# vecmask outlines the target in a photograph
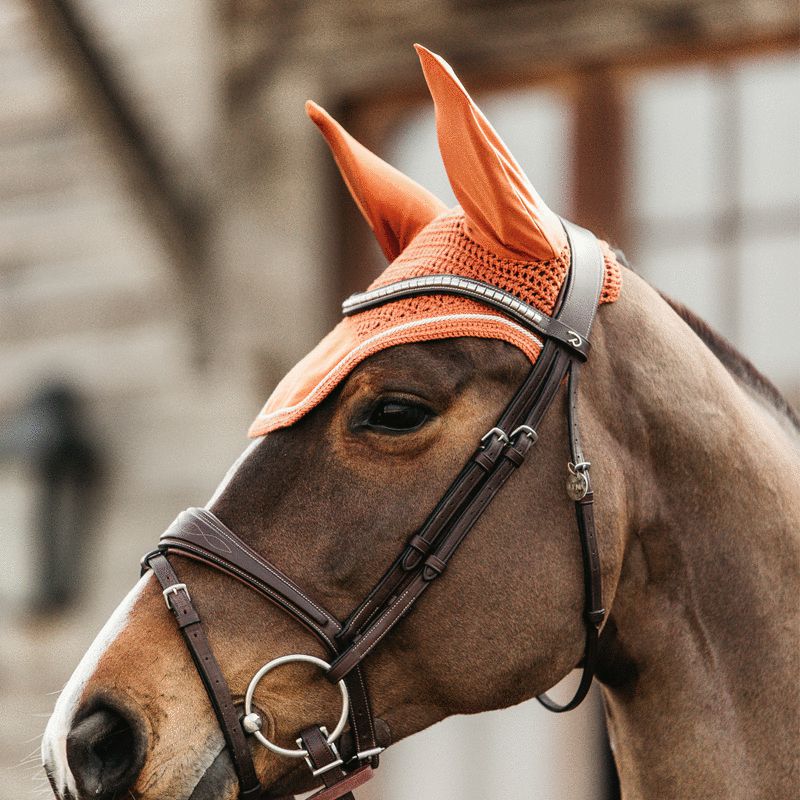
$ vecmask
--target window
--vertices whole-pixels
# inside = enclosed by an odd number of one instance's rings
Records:
[[[796,347],[788,343],[799,335],[800,289],[800,57],[775,55],[712,65],[665,69],[631,76],[628,86],[631,127],[629,256],[638,269],[650,282],[688,305],[733,342],[784,390],[796,397],[800,391],[800,365]]]

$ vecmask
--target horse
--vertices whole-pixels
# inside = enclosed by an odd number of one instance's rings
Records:
[[[788,797],[798,787],[798,568],[800,564],[800,422],[778,393],[743,357],[688,311],[660,295],[602,245],[606,302],[597,310],[580,385],[556,379],[551,406],[579,408],[581,436],[590,460],[603,606],[587,629],[586,555],[575,529],[576,509],[589,489],[568,442],[572,420],[550,409],[532,429],[510,438],[496,423],[550,349],[504,314],[473,298],[408,298],[350,317],[286,378],[250,430],[254,438],[204,507],[179,521],[166,541],[205,537],[206,547],[151,556],[143,575],[105,625],[60,695],[41,744],[44,766],[58,800],[276,797],[311,789],[339,754],[325,739],[341,709],[328,651],[309,627],[352,616],[400,550],[405,553],[468,461],[524,443],[531,452],[479,516],[441,577],[373,643],[356,671],[379,729],[359,771],[376,763],[378,750],[450,716],[508,707],[538,695],[590,659],[602,690],[609,734],[624,799]],[[357,143],[317,106],[308,106],[361,210],[391,263],[386,281],[418,279],[427,259],[445,259],[456,275],[477,262],[481,280],[527,281],[535,304],[554,315],[570,266],[562,224],[541,199],[446,62],[420,46],[419,56],[436,106],[440,150],[460,206],[453,211]],[[249,559],[263,556],[306,614],[305,625],[252,590],[253,582],[209,568],[211,550],[233,541]],[[215,662],[239,715],[245,698],[246,755],[218,721],[202,658]],[[180,613],[201,617],[205,650],[186,649],[174,617]],[[258,789],[246,792],[237,776],[239,758],[251,759]],[[277,747],[306,754],[309,766],[256,744],[254,733]],[[355,784],[321,789],[320,797],[343,797]],[[297,733],[325,720],[316,737]],[[322,769],[312,756],[330,754]],[[586,648],[594,625],[596,650]]]

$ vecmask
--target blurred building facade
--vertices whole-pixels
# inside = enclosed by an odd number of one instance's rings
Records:
[[[1,535],[7,559],[0,568],[0,800],[33,796],[37,762],[25,763],[59,687],[136,575],[136,562],[181,507],[204,502],[245,444],[244,430],[273,384],[332,325],[340,300],[380,269],[380,260],[301,104],[309,96],[323,103],[369,146],[450,201],[433,134],[431,110],[411,43],[418,40],[449,58],[551,205],[620,245],[644,277],[691,306],[729,337],[795,401],[800,397],[800,361],[795,347],[775,343],[775,325],[792,341],[798,332],[800,285],[800,65],[796,6],[782,0],[622,0],[611,2],[480,0],[394,3],[176,0],[168,4],[75,0],[70,4],[91,48],[79,58],[80,35],[44,0],[0,0],[0,425],[11,419],[44,382],[60,381],[78,390],[108,468],[99,529],[88,547],[85,589],[77,606],[44,620],[24,612],[27,588],[38,576],[29,533],[36,486],[19,462],[0,463]],[[598,798],[604,750],[598,697],[568,717],[549,716],[531,704],[476,718],[451,720],[392,749],[378,786],[361,794],[391,799],[422,789],[433,800],[490,795],[508,798]],[[444,751],[452,770],[432,766]],[[119,97],[97,77],[110,77]]]

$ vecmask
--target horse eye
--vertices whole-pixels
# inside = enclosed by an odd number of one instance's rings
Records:
[[[380,401],[373,408],[367,421],[367,426],[397,432],[406,432],[414,430],[422,426],[430,416],[429,410],[422,406],[400,401]]]

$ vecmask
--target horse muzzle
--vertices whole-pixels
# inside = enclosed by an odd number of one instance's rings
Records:
[[[74,780],[77,796],[71,800],[107,800],[126,795],[135,783],[145,761],[148,741],[145,724],[138,714],[106,698],[95,698],[79,709],[66,739],[66,755],[68,766]],[[47,761],[44,767],[49,776],[53,772]]]

